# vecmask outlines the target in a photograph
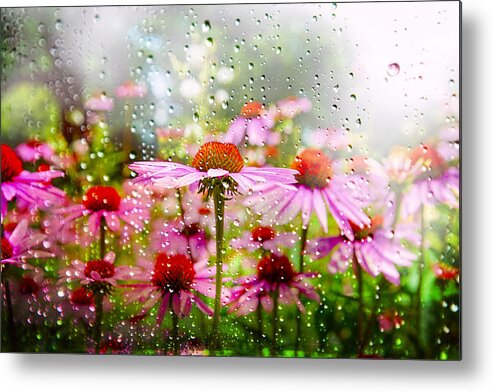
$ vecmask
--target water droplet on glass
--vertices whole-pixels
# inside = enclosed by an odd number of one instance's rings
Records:
[[[400,70],[400,65],[397,63],[392,63],[387,66],[387,74],[392,77],[396,76],[399,74]]]

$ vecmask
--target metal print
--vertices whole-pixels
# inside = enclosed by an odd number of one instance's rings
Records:
[[[2,352],[338,358],[363,358],[460,360],[460,153],[459,128],[460,2],[428,2],[252,4],[12,8],[1,9],[1,192]]]

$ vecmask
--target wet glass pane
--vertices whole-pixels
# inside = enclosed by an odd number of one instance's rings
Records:
[[[459,2],[369,3],[203,5],[111,7],[3,8],[1,14],[2,83],[1,87],[2,351],[115,354],[344,358],[460,359],[459,114]]]

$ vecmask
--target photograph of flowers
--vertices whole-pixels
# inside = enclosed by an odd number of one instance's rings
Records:
[[[1,8],[1,352],[260,357],[461,360],[460,212],[460,3],[456,1],[373,2]]]

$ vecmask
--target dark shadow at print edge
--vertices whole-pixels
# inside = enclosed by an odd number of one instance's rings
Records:
[[[472,192],[481,189],[482,178],[478,169],[481,160],[475,151],[479,151],[482,142],[479,137],[477,117],[479,118],[477,100],[479,85],[478,41],[479,37],[478,24],[470,18],[464,18],[462,26],[462,47],[461,92],[462,96],[461,129],[461,150],[462,180],[461,199],[462,265],[462,355],[463,360],[459,362],[442,362],[411,360],[402,361],[396,360],[381,361],[375,360],[350,360],[334,359],[330,360],[308,359],[300,360],[284,359],[234,358],[193,358],[114,356],[19,354],[10,354],[10,360],[15,361],[20,368],[28,369],[30,376],[35,378],[37,373],[82,371],[88,374],[111,377],[131,372],[140,376],[171,375],[182,376],[188,378],[192,374],[196,377],[216,375],[227,379],[232,378],[238,380],[248,374],[269,375],[275,377],[289,373],[306,377],[322,377],[329,380],[331,376],[344,377],[364,377],[369,381],[382,381],[385,376],[385,385],[392,385],[393,381],[400,382],[407,377],[421,376],[424,380],[444,377],[449,381],[454,379],[473,378],[478,372],[478,358],[481,347],[480,337],[477,331],[480,320],[479,300],[481,293],[478,285],[480,270],[479,238],[475,232],[475,223],[481,219],[481,205],[475,201]],[[464,198],[462,190],[467,190]]]

